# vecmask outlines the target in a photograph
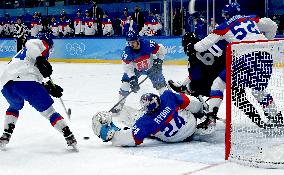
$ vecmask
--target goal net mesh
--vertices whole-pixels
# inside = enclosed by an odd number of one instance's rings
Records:
[[[225,158],[246,165],[265,168],[284,168],[284,126],[281,112],[284,112],[284,40],[270,40],[268,41],[260,41],[232,43],[228,45],[226,53],[227,74],[226,77],[226,102],[226,149]]]

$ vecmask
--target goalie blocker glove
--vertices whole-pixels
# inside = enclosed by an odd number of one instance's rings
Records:
[[[129,84],[130,82],[130,87],[133,92],[136,93],[138,92],[140,88],[138,82],[138,78],[136,76],[132,76],[130,79]]]
[[[41,56],[39,56],[36,58],[36,62],[35,65],[39,70],[43,77],[46,78],[51,76],[53,69],[52,71],[52,67],[51,64],[47,61],[45,57]]]
[[[50,81],[47,82],[43,84],[46,89],[51,96],[58,98],[60,98],[63,94],[62,95],[63,89],[58,85],[54,84]]]

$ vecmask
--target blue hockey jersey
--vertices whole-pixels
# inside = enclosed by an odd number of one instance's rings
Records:
[[[187,107],[190,102],[189,98],[183,94],[176,94],[169,90],[167,90],[162,94],[160,98],[161,102],[159,110],[157,112],[150,114],[145,114],[137,120],[132,129],[132,132],[135,143],[137,145],[141,144],[146,137],[153,136],[163,141],[168,142],[178,142],[183,141],[191,136],[195,132],[196,126],[196,120],[192,114],[185,110],[182,110]]]

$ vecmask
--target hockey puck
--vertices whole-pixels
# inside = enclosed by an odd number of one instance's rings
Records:
[[[89,140],[91,138],[87,136],[86,136],[82,138],[85,140]]]

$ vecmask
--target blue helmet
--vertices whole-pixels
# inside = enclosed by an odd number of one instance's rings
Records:
[[[228,17],[231,17],[239,14],[240,12],[240,5],[237,3],[232,3],[225,5],[225,6],[222,10],[222,16],[224,17],[228,15],[230,16]]]
[[[47,33],[39,33],[37,36],[37,38],[44,41],[48,44],[49,48],[52,48],[54,43],[53,42],[53,38],[52,40],[53,36],[54,35]]]
[[[129,41],[134,41],[139,39],[139,38],[136,32],[132,31],[130,31],[126,33],[126,40]]]
[[[150,114],[157,111],[159,109],[160,105],[160,99],[158,95],[151,93],[145,93],[147,94],[143,94],[140,99],[140,104],[142,108],[143,112],[144,110],[146,114]]]

